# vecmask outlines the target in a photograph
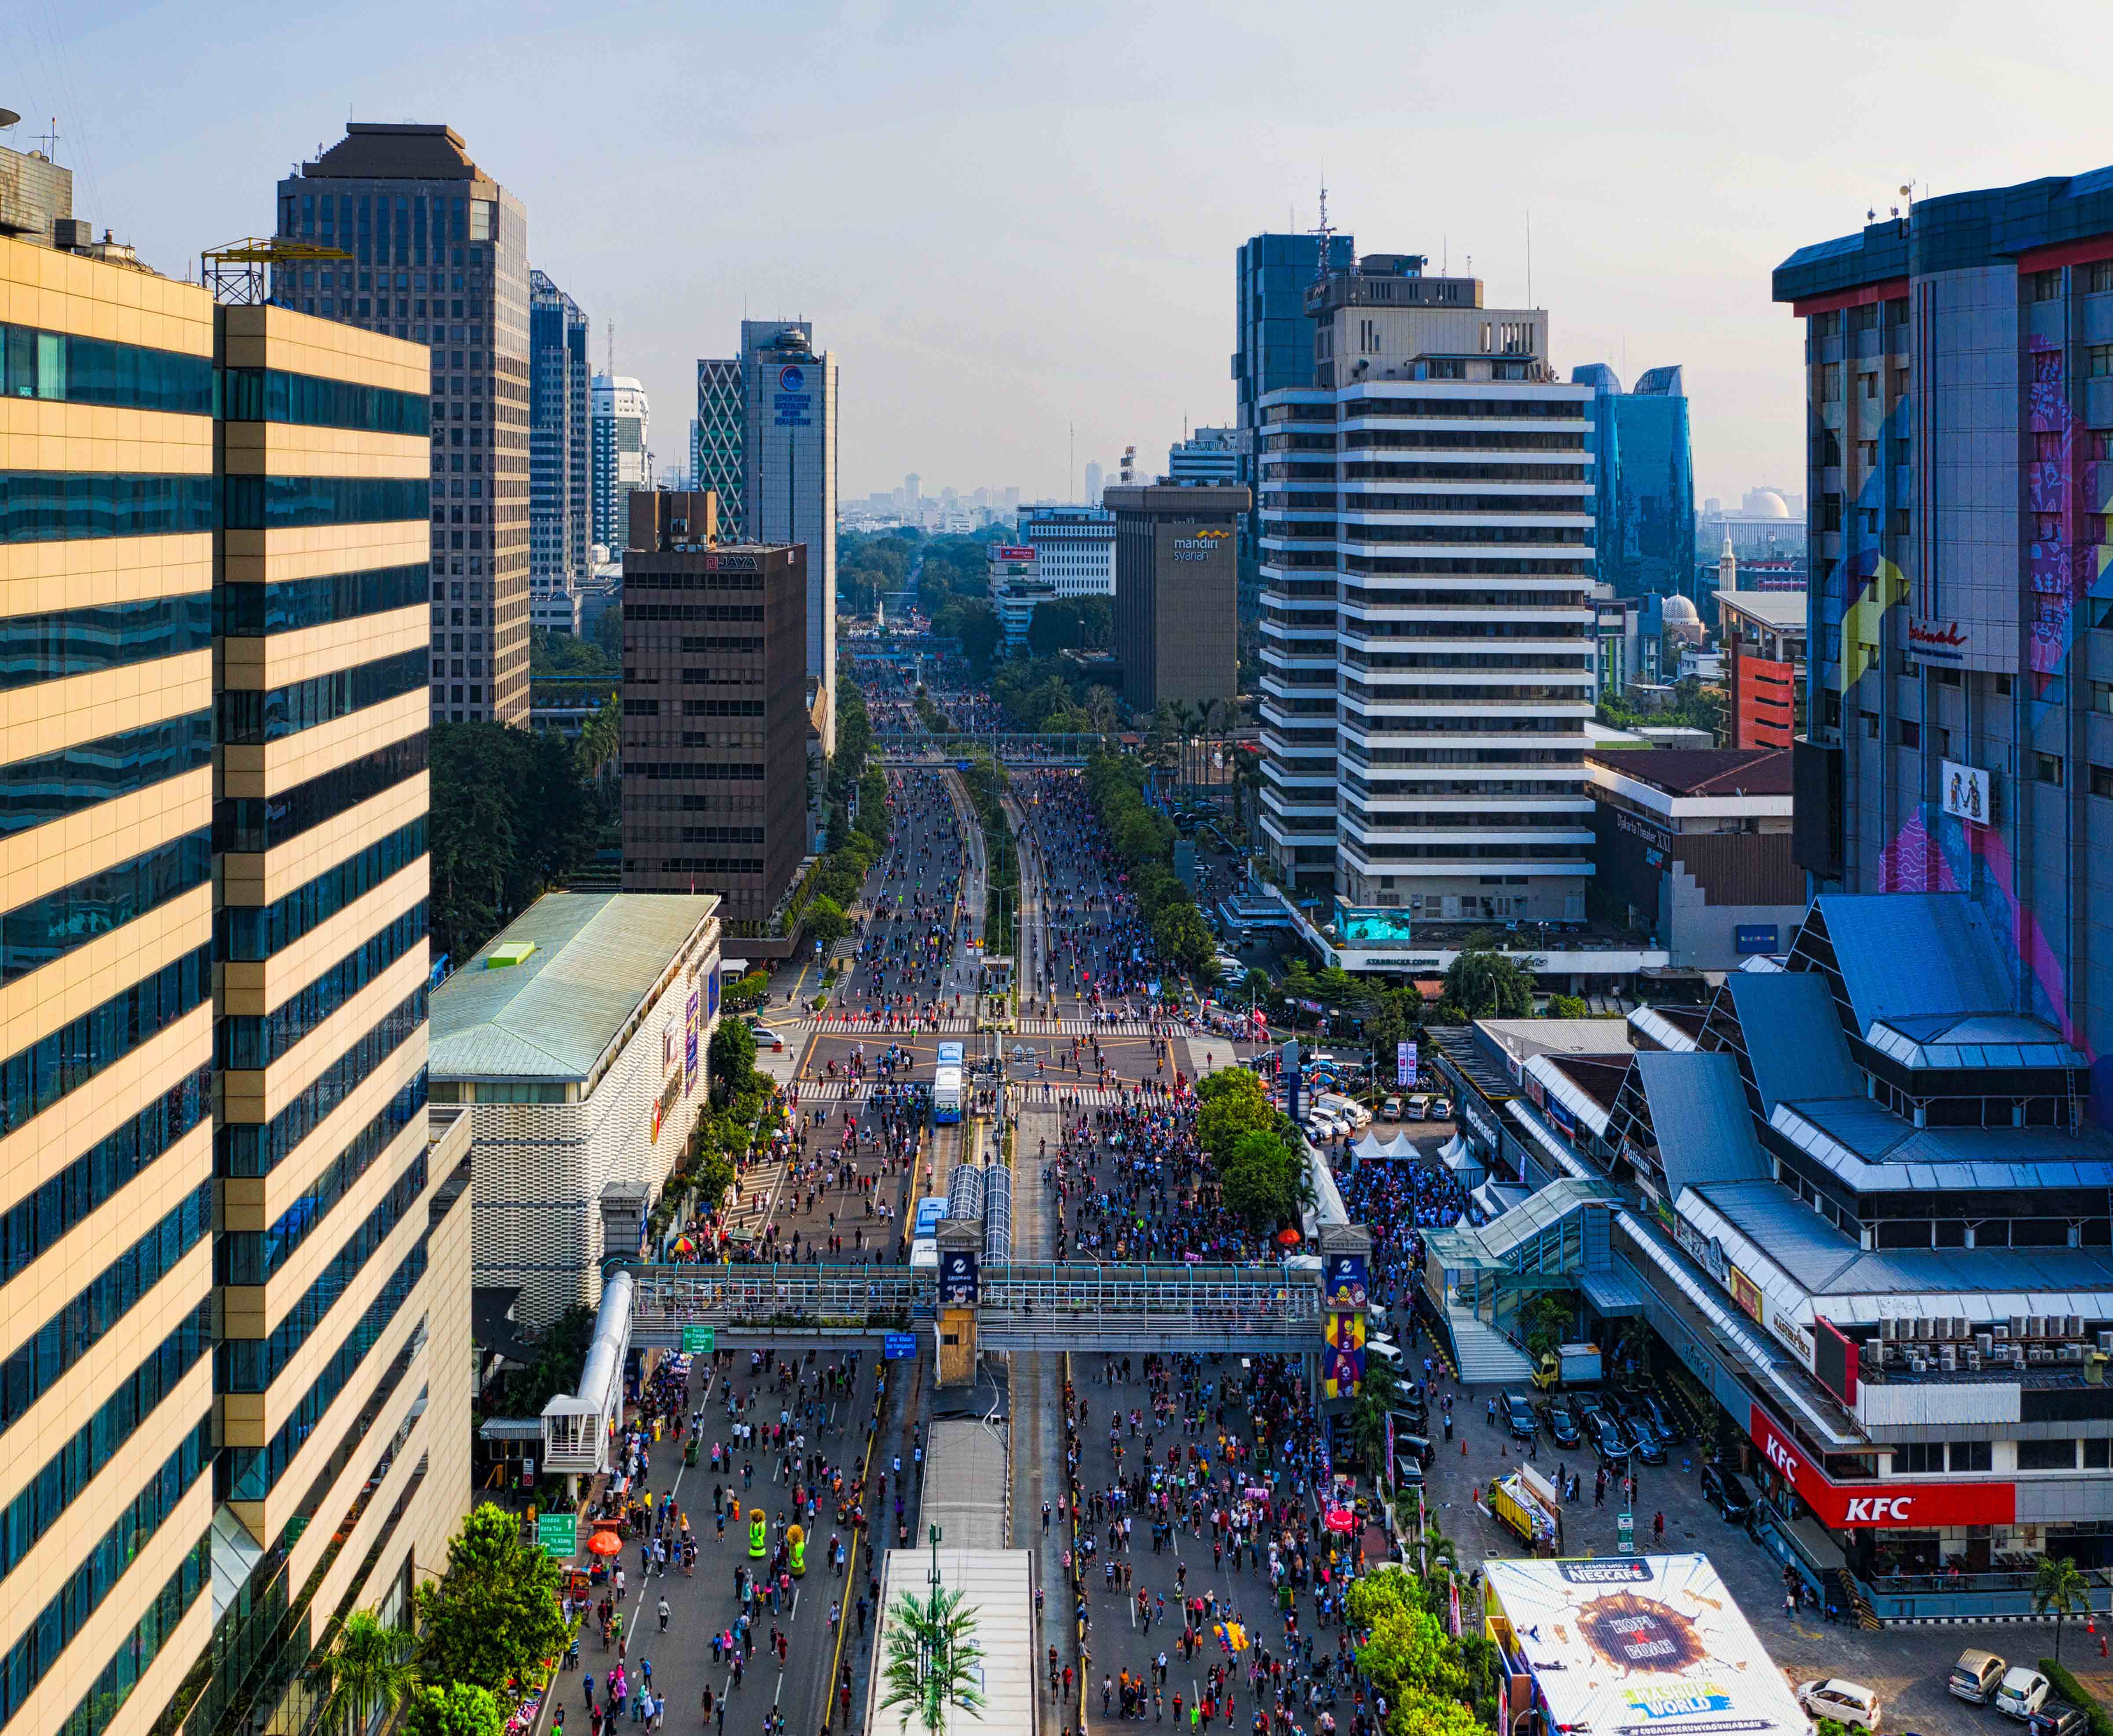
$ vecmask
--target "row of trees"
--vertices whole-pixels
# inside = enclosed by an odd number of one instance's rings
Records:
[[[1450,1637],[1443,1612],[1447,1594],[1444,1570],[1419,1577],[1400,1566],[1386,1566],[1353,1581],[1346,1594],[1346,1611],[1352,1629],[1363,1636],[1356,1651],[1358,1662],[1388,1706],[1385,1728],[1390,1736],[1478,1736],[1495,1722],[1495,1647],[1479,1634]]]
[[[838,602],[851,613],[870,616],[882,595],[906,590],[920,539],[914,531],[892,531],[880,534],[840,532],[837,548]]]
[[[435,723],[431,726],[430,832],[433,952],[463,961],[543,891],[591,863],[605,829],[618,822],[618,792],[594,745],[575,747],[554,733],[518,731],[493,722]]]
[[[1310,1193],[1310,1182],[1295,1132],[1282,1112],[1270,1100],[1257,1075],[1250,1068],[1228,1068],[1203,1079],[1197,1087],[1198,1141],[1212,1162],[1222,1204],[1258,1229],[1269,1230],[1289,1222]]]
[[[1015,724],[1025,731],[1109,735],[1118,727],[1120,712],[1115,691],[1102,684],[1088,684],[1073,664],[1059,658],[1015,659],[999,667],[993,679],[993,695]]]
[[[1193,978],[1208,983],[1216,982],[1216,940],[1204,923],[1190,892],[1172,871],[1175,829],[1171,821],[1147,805],[1141,794],[1145,769],[1133,758],[1097,753],[1089,759],[1084,773],[1087,791],[1114,850],[1127,872],[1130,891],[1149,927],[1159,956],[1177,964]]]

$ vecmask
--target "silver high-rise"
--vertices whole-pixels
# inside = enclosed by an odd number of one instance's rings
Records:
[[[801,543],[808,548],[807,676],[824,695],[823,752],[833,754],[836,685],[837,364],[832,354],[813,349],[811,323],[803,321],[744,321],[741,328],[745,403],[743,439],[743,527],[749,540],[765,544]]]

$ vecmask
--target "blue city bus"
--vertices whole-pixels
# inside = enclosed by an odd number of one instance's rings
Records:
[[[947,1041],[939,1043],[933,1093],[933,1118],[935,1124],[956,1124],[961,1120],[964,1096],[963,1046],[959,1041]]]

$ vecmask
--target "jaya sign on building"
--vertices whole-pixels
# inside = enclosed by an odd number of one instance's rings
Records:
[[[2015,1518],[2015,1485],[2008,1482],[1950,1479],[1942,1483],[1888,1479],[1846,1483],[1832,1481],[1778,1425],[1758,1403],[1750,1408],[1750,1433],[1768,1467],[1790,1485],[1828,1529],[1935,1529],[1949,1526],[2010,1524]]]

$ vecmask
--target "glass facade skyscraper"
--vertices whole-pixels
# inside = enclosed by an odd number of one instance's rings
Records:
[[[531,383],[531,581],[536,589],[578,581],[588,574],[590,465],[588,321],[576,302],[540,271],[532,271],[530,317]]]
[[[696,487],[717,494],[719,535],[723,542],[740,542],[745,540],[743,504],[744,403],[742,362],[737,358],[700,358],[697,363],[697,412],[694,424],[693,472]]]
[[[1255,508],[1244,516],[1239,554],[1239,615],[1244,631],[1252,631],[1258,617],[1259,497],[1256,466],[1258,406],[1265,392],[1313,384],[1314,330],[1305,306],[1306,292],[1317,279],[1321,238],[1311,234],[1265,233],[1255,235],[1236,250],[1236,347],[1230,361],[1236,394],[1237,480],[1248,489]],[[1331,270],[1347,269],[1356,254],[1354,237],[1346,235],[1332,237],[1328,264]]]
[[[1592,443],[1595,473],[1596,577],[1622,595],[1693,594],[1695,572],[1695,508],[1690,419],[1680,367],[1649,369],[1626,394],[1613,369],[1604,363],[1574,367],[1571,383],[1594,387]]]

